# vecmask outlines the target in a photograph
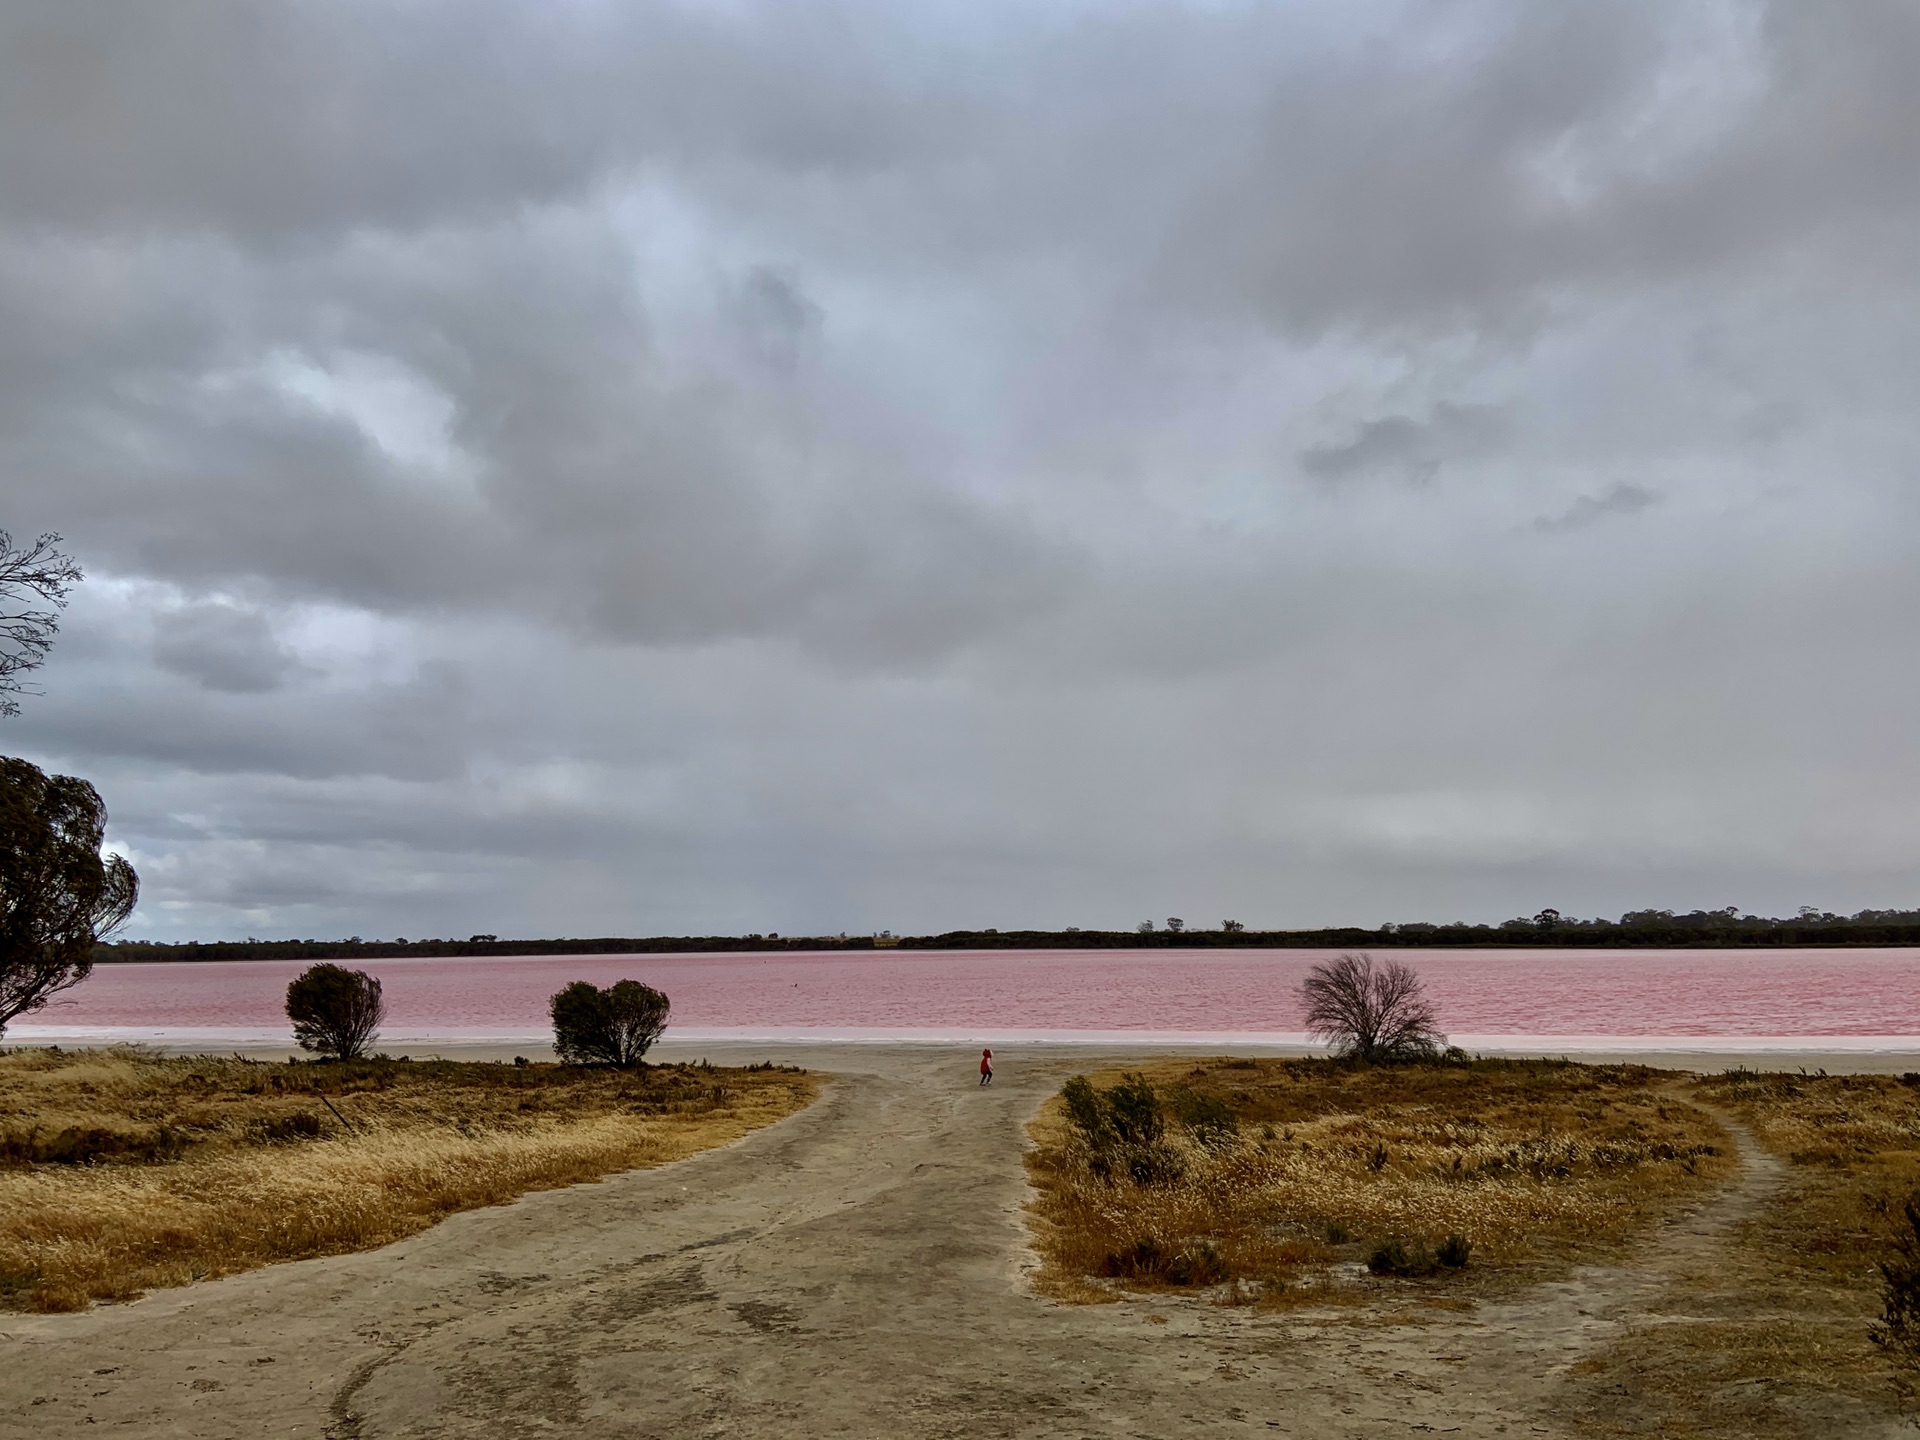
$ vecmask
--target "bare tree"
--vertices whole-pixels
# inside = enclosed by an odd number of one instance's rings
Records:
[[[42,534],[33,544],[16,547],[9,533],[0,529],[0,717],[19,714],[18,696],[38,693],[29,689],[23,677],[43,664],[58,626],[58,611],[65,607],[70,589],[84,577],[77,562],[56,549],[62,538],[56,533]]]
[[[79,983],[90,972],[95,945],[129,918],[138,896],[138,879],[132,867],[122,856],[101,854],[107,816],[103,802],[91,783],[71,777],[46,774],[27,761],[0,756],[0,1034],[15,1017],[41,1008],[53,994]]]
[[[1344,954],[1331,962],[1313,965],[1302,987],[1308,1033],[1331,1042],[1340,1054],[1369,1062],[1429,1058],[1445,1046],[1445,1036],[1438,1032],[1435,1012],[1424,996],[1422,983],[1414,969],[1395,959],[1377,965],[1369,954]]]

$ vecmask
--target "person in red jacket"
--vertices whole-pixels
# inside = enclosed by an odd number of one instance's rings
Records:
[[[983,1050],[980,1066],[980,1085],[985,1086],[991,1083],[993,1075],[992,1052],[990,1048]]]

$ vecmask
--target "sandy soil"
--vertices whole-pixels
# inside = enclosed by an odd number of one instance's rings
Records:
[[[1006,1051],[991,1089],[974,1085],[973,1051],[880,1046],[743,1053],[705,1046],[717,1062],[773,1055],[834,1072],[839,1078],[815,1107],[728,1147],[677,1164],[465,1214],[386,1250],[278,1267],[77,1315],[0,1319],[0,1436],[374,1437],[966,1436],[1235,1436],[1578,1435],[1603,1404],[1567,1372],[1634,1319],[1677,1266],[1694,1267],[1741,1217],[1769,1201],[1782,1171],[1744,1137],[1742,1178],[1624,1260],[1471,1312],[1427,1311],[1410,1324],[1310,1315],[1265,1316],[1178,1298],[1066,1308],[1033,1298],[1025,1286],[1023,1124],[1069,1072],[1124,1058],[1081,1050]],[[1895,1431],[1861,1412],[1808,1417],[1812,1433],[1871,1437]],[[1920,1068],[1916,1057],[1879,1057],[1878,1069]]]

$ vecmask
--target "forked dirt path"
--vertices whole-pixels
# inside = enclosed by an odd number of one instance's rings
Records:
[[[1734,1178],[1698,1205],[1668,1219],[1657,1232],[1628,1248],[1617,1265],[1580,1267],[1564,1280],[1533,1285],[1509,1300],[1482,1304],[1449,1325],[1427,1331],[1435,1342],[1427,1365],[1416,1363],[1412,1373],[1434,1379],[1429,1366],[1434,1359],[1453,1370],[1452,1389],[1478,1393],[1494,1388],[1526,1414],[1526,1432],[1558,1433],[1585,1420],[1605,1421],[1615,1417],[1592,1413],[1593,1401],[1567,1386],[1572,1369],[1633,1329],[1652,1324],[1686,1324],[1697,1318],[1675,1304],[1675,1280],[1725,1268],[1714,1263],[1735,1228],[1775,1200],[1787,1177],[1787,1166],[1763,1149],[1747,1127],[1725,1111],[1709,1108],[1734,1142],[1741,1166]]]
[[[1271,1317],[1184,1300],[1065,1308],[1034,1298],[1025,1286],[1023,1124],[1070,1069],[1066,1060],[1008,1057],[993,1088],[975,1087],[968,1053],[915,1046],[834,1051],[835,1083],[812,1109],[726,1148],[677,1164],[459,1216],[383,1251],[283,1266],[75,1316],[0,1318],[0,1436],[401,1437],[924,1437],[1492,1436],[1574,1433],[1555,1407],[1565,1369],[1634,1313],[1691,1247],[1709,1246],[1778,1183],[1768,1158],[1743,1140],[1744,1176],[1621,1269],[1585,1272],[1514,1302],[1414,1325],[1353,1324],[1349,1318]]]

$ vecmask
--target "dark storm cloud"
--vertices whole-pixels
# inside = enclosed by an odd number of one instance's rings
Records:
[[[1744,875],[1743,905],[1912,901],[1920,833],[1898,805],[1916,699],[1902,666],[1920,523],[1909,377],[1920,362],[1918,16],[1895,0],[1259,5],[275,4],[182,4],[15,4],[0,23],[0,521],[64,532],[93,575],[12,747],[99,778],[150,885],[142,924],[172,932],[718,929],[1132,922],[1138,909],[1301,921],[1717,902]],[[1849,705],[1782,695],[1771,677],[1811,665]]]

